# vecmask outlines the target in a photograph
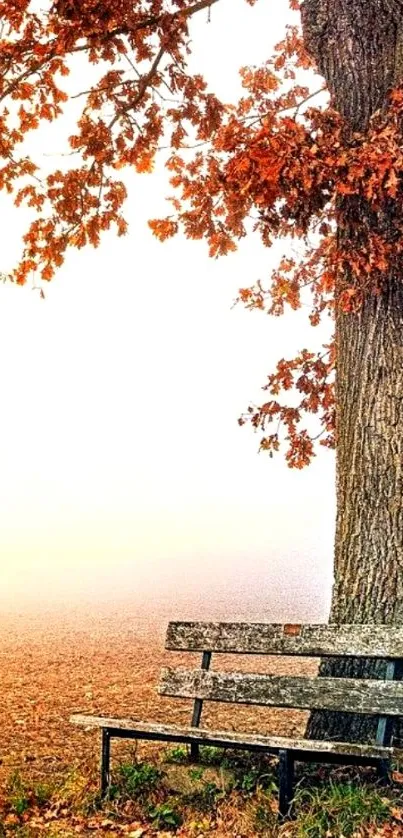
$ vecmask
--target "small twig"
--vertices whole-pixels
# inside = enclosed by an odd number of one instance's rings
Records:
[[[120,117],[122,117],[139,103],[155,73],[158,68],[160,62],[166,51],[165,47],[161,46],[154,60],[148,73],[141,77],[138,86],[138,91],[136,97],[122,109],[117,112],[107,127],[111,130]]]

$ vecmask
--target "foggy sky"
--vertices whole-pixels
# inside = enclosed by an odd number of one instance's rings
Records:
[[[153,239],[145,221],[166,214],[167,179],[161,163],[152,176],[124,175],[130,194],[126,215],[130,223],[129,235],[123,240],[107,234],[98,250],[70,252],[56,279],[45,289],[45,302],[34,289],[1,286],[0,329],[1,368],[0,505],[1,604],[5,608],[165,595],[179,602],[196,596],[241,601],[267,603],[271,618],[324,618],[330,592],[334,509],[334,467],[332,454],[325,451],[307,471],[289,471],[282,460],[257,454],[259,438],[236,422],[249,403],[265,397],[260,388],[276,361],[310,345],[312,338],[305,311],[277,319],[231,307],[238,288],[268,275],[285,246],[279,243],[271,254],[253,236],[242,243],[238,252],[217,261],[208,258],[206,245],[178,238],[162,245]],[[267,58],[289,19],[288,4],[261,0],[253,10],[242,0],[231,0],[231,35],[229,35],[229,0],[213,8],[211,24],[200,18],[194,25],[193,69],[203,71],[215,91],[229,101],[239,93],[238,67]],[[8,270],[15,264],[28,214],[2,197],[2,246],[0,270]],[[56,153],[64,148],[63,129],[56,124],[30,139],[34,153],[50,166],[57,165]],[[323,334],[314,334],[316,345]]]

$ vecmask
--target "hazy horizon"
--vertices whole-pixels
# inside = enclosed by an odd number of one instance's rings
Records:
[[[276,567],[268,561],[266,566],[261,558],[255,556],[253,563],[246,557],[236,556],[236,573],[221,565],[219,574],[193,561],[189,566],[189,578],[179,577],[176,571],[175,557],[170,561],[165,560],[156,573],[151,570],[139,579],[134,561],[123,568],[120,564],[113,580],[109,567],[102,575],[95,567],[93,577],[80,586],[65,573],[63,588],[59,583],[51,590],[49,578],[28,588],[26,578],[10,598],[10,591],[0,591],[0,616],[20,614],[42,615],[58,613],[62,615],[111,611],[132,610],[134,620],[137,613],[151,617],[154,613],[170,619],[180,618],[187,619],[239,619],[266,620],[270,622],[286,622],[291,620],[311,622],[323,622],[327,619],[330,600],[330,585],[325,573],[320,572],[319,564],[305,558],[304,567],[297,569],[301,556],[285,555],[277,558]],[[60,568],[55,575],[60,575]]]

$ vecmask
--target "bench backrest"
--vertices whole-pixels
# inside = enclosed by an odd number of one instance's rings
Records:
[[[308,709],[322,709],[376,715],[380,716],[377,735],[378,744],[390,744],[391,726],[386,723],[387,717],[403,715],[403,683],[394,679],[401,677],[401,662],[403,658],[403,628],[377,625],[310,625],[233,623],[172,622],[168,626],[165,645],[168,650],[195,652],[202,652],[201,669],[191,670],[166,667],[162,670],[159,691],[161,695],[194,699],[192,725],[199,726],[204,700]],[[386,661],[385,680],[263,675],[209,671],[212,654],[228,654],[301,656],[308,657],[345,657],[381,659]]]
[[[264,655],[293,655],[313,657],[338,656],[390,659],[403,659],[403,627],[389,627],[381,625],[293,624],[279,624],[208,622],[170,622],[167,631],[165,647],[170,650],[187,651],[207,651],[217,653],[230,653]]]

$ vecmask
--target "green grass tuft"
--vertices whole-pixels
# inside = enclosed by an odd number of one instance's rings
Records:
[[[18,771],[15,771],[9,778],[6,785],[6,791],[8,802],[11,812],[19,816],[23,815],[26,812],[30,805],[32,796]]]
[[[207,765],[218,765],[222,763],[224,756],[224,749],[212,746],[200,746],[199,750],[200,758],[200,763]]]
[[[159,829],[177,829],[182,823],[182,817],[175,807],[168,802],[158,804],[149,808],[148,813],[152,821],[153,825]]]
[[[110,791],[110,798],[145,799],[150,793],[156,789],[162,778],[163,772],[154,765],[146,762],[138,762],[134,763],[121,763],[116,770],[116,780]]]
[[[295,795],[295,814],[296,818],[294,835],[298,838],[323,838],[329,834],[335,838],[342,837],[349,838],[362,826],[379,825],[386,821],[390,812],[390,805],[387,799],[381,796],[378,790],[355,782],[339,783],[329,781],[325,786],[318,788],[311,788],[302,790]]]
[[[183,764],[189,762],[189,757],[188,748],[181,746],[180,746],[169,749],[166,750],[164,759],[166,763],[179,764]]]
[[[225,797],[226,793],[225,789],[219,786],[213,781],[204,781],[198,788],[193,791],[183,795],[183,802],[198,811],[207,813],[212,811],[219,800]]]

